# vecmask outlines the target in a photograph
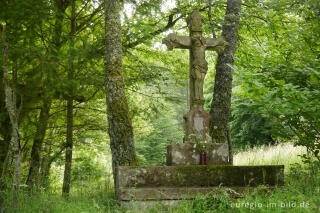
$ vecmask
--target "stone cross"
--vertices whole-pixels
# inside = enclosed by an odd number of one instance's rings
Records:
[[[209,127],[209,115],[205,112],[203,107],[204,103],[203,88],[204,81],[208,68],[208,64],[205,59],[205,51],[210,50],[220,52],[224,49],[227,43],[222,36],[216,39],[210,38],[204,38],[202,35],[202,23],[204,18],[197,9],[195,10],[188,16],[187,23],[190,32],[190,36],[179,36],[173,33],[168,35],[168,37],[164,38],[163,42],[170,51],[176,48],[183,49],[190,49],[190,55],[189,84],[190,112],[184,116],[186,127],[186,134],[184,140],[186,142],[192,142],[211,141],[210,137],[208,133]]]

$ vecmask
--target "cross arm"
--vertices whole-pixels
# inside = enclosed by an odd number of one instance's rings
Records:
[[[169,50],[173,50],[174,48],[185,49],[190,49],[191,47],[191,38],[188,36],[179,36],[173,33],[172,33],[162,40],[162,43],[166,45]],[[206,50],[216,51],[219,53],[223,52],[224,49],[228,44],[224,39],[223,37],[220,37],[216,39],[212,38],[205,38],[205,44]]]
[[[206,50],[217,51],[219,53],[223,52],[224,48],[228,45],[228,42],[225,41],[223,37],[220,37],[216,39],[212,38],[206,38],[206,42],[205,47],[206,45]]]
[[[190,37],[186,36],[179,36],[173,33],[172,33],[167,36],[167,37],[162,40],[162,43],[166,45],[169,50],[173,50],[174,48],[185,49],[190,49],[191,45],[191,41]]]

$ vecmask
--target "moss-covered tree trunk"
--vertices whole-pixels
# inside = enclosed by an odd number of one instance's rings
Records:
[[[50,166],[49,163],[49,159],[51,151],[51,143],[50,141],[46,141],[44,148],[44,153],[42,157],[41,162],[39,174],[39,183],[41,187],[47,187],[48,185],[48,178]]]
[[[3,48],[2,57],[3,75],[3,79],[5,95],[5,103],[7,111],[8,111],[12,128],[11,142],[11,146],[13,155],[14,163],[14,176],[13,180],[14,190],[14,198],[16,203],[18,203],[18,196],[20,184],[21,168],[20,164],[21,160],[20,152],[21,152],[20,142],[19,127],[19,122],[18,124],[19,116],[19,110],[17,109],[16,100],[17,71],[15,68],[13,71],[14,86],[9,84],[8,69],[8,42],[6,36],[5,25],[0,24],[0,30],[2,38]]]
[[[216,70],[214,90],[210,113],[210,134],[214,142],[225,143],[227,136],[228,123],[229,119],[231,104],[232,80],[232,66],[234,62],[234,55],[236,51],[237,43],[239,22],[241,5],[241,0],[227,0],[227,6],[225,20],[222,31],[222,35],[228,43],[228,45],[224,51],[218,55],[218,60],[216,66]]]
[[[29,187],[33,187],[33,185],[39,183],[39,176],[40,158],[40,154],[43,140],[44,140],[46,132],[48,120],[49,120],[49,115],[51,104],[51,100],[48,100],[43,102],[43,107],[42,105],[37,125],[37,128],[34,140],[33,139],[33,144],[31,154],[29,170],[28,177],[26,182]]]
[[[65,162],[65,166],[63,184],[62,193],[64,196],[68,196],[70,191],[71,174],[72,162],[73,141],[73,101],[72,97],[67,99],[67,134],[66,141]]]
[[[105,5],[106,43],[105,65],[106,81],[106,97],[108,121],[108,130],[110,138],[110,146],[112,154],[112,163],[115,185],[117,188],[116,175],[115,170],[118,165],[137,165],[137,160],[134,143],[132,123],[131,122],[128,104],[126,99],[122,72],[122,50],[121,33],[120,10],[119,0],[105,0]]]

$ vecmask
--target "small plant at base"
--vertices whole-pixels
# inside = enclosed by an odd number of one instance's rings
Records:
[[[206,138],[203,140],[197,138],[195,134],[191,134],[187,137],[194,139],[190,141],[195,141],[195,143],[194,147],[197,151],[201,153],[202,152],[208,152],[210,147],[212,143],[212,141],[211,137],[207,134],[206,133]]]
[[[200,152],[200,153],[203,152],[208,152],[210,144],[211,143],[209,143],[206,141],[200,141],[196,143],[195,146],[196,150]]]

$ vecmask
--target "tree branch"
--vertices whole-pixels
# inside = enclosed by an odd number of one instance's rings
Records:
[[[128,44],[129,45],[125,45],[126,48],[133,48],[141,43],[146,40],[168,30],[174,26],[177,22],[179,20],[186,16],[186,14],[183,14],[179,16],[179,17],[174,20],[173,21],[173,16],[176,14],[170,14],[168,18],[168,20],[167,25],[162,28],[158,29],[151,33],[144,36],[137,40],[133,42]]]
[[[175,19],[173,19],[174,15],[175,15],[179,14],[179,10],[177,10],[166,17],[168,17],[168,20],[167,25],[154,31],[148,34],[141,37],[135,41],[127,44],[123,44],[123,47],[126,49],[134,48],[134,47],[155,36],[160,34],[161,33],[166,31],[173,27],[177,22],[178,21],[188,15],[188,12],[184,13],[181,13],[181,15]],[[210,6],[206,6],[204,7],[199,9],[199,11],[204,11]],[[151,25],[154,26],[159,22],[159,21],[154,24]]]

